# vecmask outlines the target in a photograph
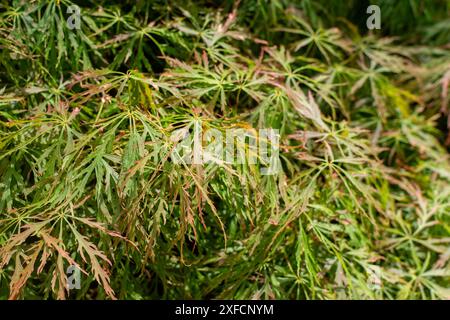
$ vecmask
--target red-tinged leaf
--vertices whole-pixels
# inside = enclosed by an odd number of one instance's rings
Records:
[[[39,230],[45,223],[38,223],[36,224],[31,224],[24,227],[25,230],[11,237],[9,241],[0,250],[0,268],[8,264],[10,259],[15,252],[17,247],[19,247],[22,243],[26,241],[27,238]]]
[[[90,263],[92,272],[94,273],[94,277],[103,287],[106,293],[110,298],[115,299],[114,292],[109,283],[110,281],[107,271],[100,265],[99,258],[110,265],[112,265],[110,261],[103,252],[98,249],[96,245],[89,241],[86,236],[84,236],[74,229],[72,229],[77,240],[78,244],[78,251],[83,259],[86,263]],[[87,254],[89,261],[86,257],[85,254]]]
[[[67,260],[70,265],[75,265],[81,271],[87,275],[87,272],[82,269],[79,265],[79,264],[75,262],[65,250],[61,248],[62,247],[58,244],[62,241],[58,239],[53,237],[49,234],[45,232],[41,231],[39,234],[43,239],[45,243],[48,247],[53,248],[58,252],[60,256]]]
[[[19,296],[21,289],[25,284],[31,275],[34,270],[34,266],[40,252],[43,246],[43,242],[38,242],[32,249],[34,250],[31,256],[22,255],[24,257],[26,265],[24,269],[20,260],[21,256],[20,254],[16,255],[16,265],[14,273],[10,283],[10,293],[9,300],[15,300]]]
[[[76,219],[91,227],[96,229],[113,237],[116,237],[121,239],[124,240],[129,243],[135,248],[138,250],[138,248],[135,243],[123,236],[118,232],[109,230],[101,223],[89,218],[86,218],[76,217]]]
[[[52,290],[55,291],[56,282],[58,281],[57,299],[62,300],[64,300],[66,295],[65,294],[66,290],[68,293],[67,278],[63,265],[63,259],[61,255],[59,255],[57,260],[56,267],[53,273],[52,282],[51,281]]]

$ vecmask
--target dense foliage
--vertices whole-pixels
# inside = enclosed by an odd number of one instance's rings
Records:
[[[445,0],[383,0],[363,1],[313,0],[173,1],[115,0],[75,1],[81,8],[80,29],[72,29],[67,21],[73,13],[66,10],[74,3],[67,0],[0,0],[0,298],[143,299],[253,298],[258,299],[449,299],[450,219],[449,103],[450,63],[450,3]],[[281,171],[268,176],[261,173],[262,164],[211,161],[202,165],[174,161],[170,154],[198,122],[204,128],[279,129]],[[366,8],[372,3],[381,7],[381,30],[368,30]],[[71,264],[81,268],[81,289],[67,290],[67,269]],[[236,148],[249,150],[248,141]]]

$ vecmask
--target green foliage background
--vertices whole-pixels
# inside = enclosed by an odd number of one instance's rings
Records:
[[[64,0],[0,1],[0,298],[141,299],[444,299],[449,298],[450,166],[449,158],[450,2],[445,0],[353,1],[322,0],[168,1],[75,1],[81,7],[81,30],[69,29],[67,8],[75,2]],[[170,138],[174,131],[188,133],[197,119],[204,128],[276,128],[281,134],[280,160],[283,170],[278,175],[261,175],[261,165],[214,162],[203,165],[175,164],[169,156],[180,140]],[[66,269],[73,263],[82,269],[81,290],[66,290]],[[366,30],[367,6],[374,3],[381,7],[381,30]]]

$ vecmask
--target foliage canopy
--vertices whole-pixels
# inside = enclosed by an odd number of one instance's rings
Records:
[[[268,299],[449,299],[450,184],[449,138],[450,114],[448,89],[450,81],[450,3],[444,0],[392,1],[370,1],[381,6],[382,30],[368,31],[365,25],[369,1],[287,0],[205,1],[118,1],[114,0],[76,1],[81,9],[80,29],[71,29],[67,23],[70,0],[0,1],[0,298],[145,299],[197,299],[201,298]],[[231,164],[222,162],[194,165],[176,163],[169,157],[179,141],[171,138],[176,130],[188,132],[198,119],[204,128],[273,128],[280,131],[280,162],[283,170],[275,175],[262,175],[259,164]],[[81,289],[67,291],[67,266],[76,265],[82,270]],[[247,151],[248,143],[237,147]]]

